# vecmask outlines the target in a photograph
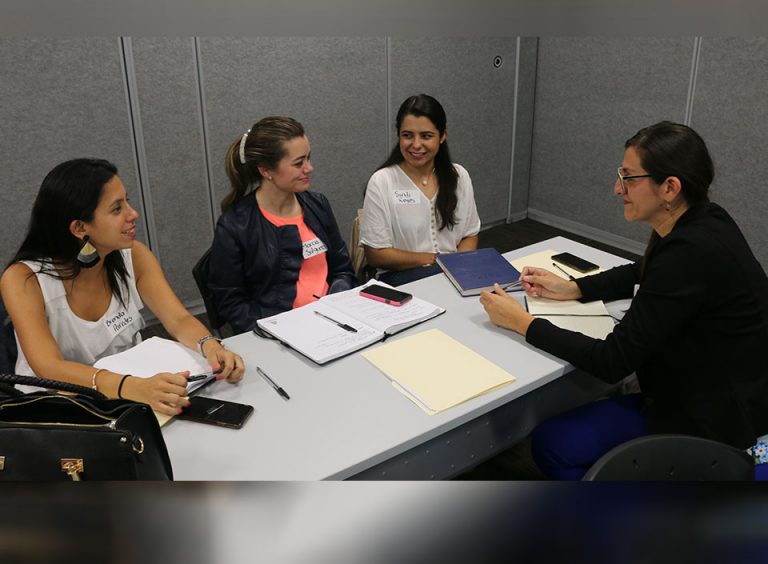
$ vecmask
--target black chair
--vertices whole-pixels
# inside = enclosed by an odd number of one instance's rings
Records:
[[[194,266],[192,272],[195,281],[202,298],[211,329],[217,337],[222,337],[222,328],[225,323],[219,316],[214,304],[213,297],[208,288],[207,282],[208,272],[208,266],[211,250],[209,247]]]
[[[708,439],[687,435],[661,434],[641,437],[624,443],[614,448],[604,455],[588,470],[583,479],[587,481],[600,480],[716,481],[754,481],[754,461],[747,453],[732,446]]]

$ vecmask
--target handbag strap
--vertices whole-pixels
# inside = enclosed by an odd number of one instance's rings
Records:
[[[95,399],[107,399],[105,395],[98,391],[93,389],[75,384],[54,380],[46,379],[34,376],[28,376],[12,374],[0,374],[0,383],[5,383],[13,385],[18,384],[27,385],[80,394]]]

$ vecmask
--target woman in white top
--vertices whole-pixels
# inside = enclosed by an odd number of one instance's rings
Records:
[[[369,265],[379,269],[378,278],[395,286],[441,272],[435,261],[438,254],[476,249],[480,224],[475,204],[471,180],[466,170],[459,165],[452,163],[447,145],[446,114],[439,102],[429,95],[421,94],[407,98],[400,107],[395,121],[399,140],[388,158],[370,178],[366,191],[360,240]]]
[[[0,279],[0,291],[14,327],[19,348],[16,372],[92,387],[110,397],[119,397],[149,404],[155,411],[170,415],[178,414],[189,402],[186,391],[188,373],[159,373],[149,378],[139,378],[94,368],[93,363],[100,358],[129,348],[141,340],[139,330],[145,325],[139,310],[146,304],[170,334],[190,348],[201,352],[214,370],[222,369],[218,378],[236,382],[243,378],[243,359],[222,346],[199,321],[186,311],[168,284],[155,257],[146,246],[135,240],[135,223],[139,216],[131,206],[115,166],[102,159],[75,159],[58,165],[44,179],[34,205],[29,230],[20,248]]]

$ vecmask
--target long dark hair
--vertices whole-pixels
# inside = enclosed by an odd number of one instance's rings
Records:
[[[223,213],[248,192],[252,188],[256,188],[261,183],[262,177],[257,167],[261,166],[274,169],[285,155],[284,142],[305,135],[305,130],[299,122],[290,117],[270,116],[262,119],[252,126],[245,135],[234,140],[227,151],[225,159],[225,170],[231,184],[231,192],[221,201],[221,208]],[[245,162],[242,162],[240,153],[241,143],[243,147],[243,155]]]
[[[53,168],[44,178],[34,204],[27,233],[20,247],[8,266],[23,260],[42,262],[41,272],[62,280],[71,280],[79,275],[81,268],[76,259],[82,245],[81,241],[70,232],[71,221],[78,220],[88,223],[92,222],[105,184],[118,174],[114,164],[102,159],[81,158],[64,162]],[[120,251],[116,249],[103,258],[110,290],[126,306],[123,289],[127,287],[127,270]]]
[[[643,168],[657,184],[661,184],[667,177],[674,176],[680,180],[682,197],[689,206],[709,200],[708,191],[714,177],[714,165],[705,143],[699,134],[686,125],[665,121],[641,129],[625,143],[625,149],[632,147],[637,153]],[[643,273],[647,260],[661,236],[653,230],[643,260]]]
[[[439,215],[441,229],[447,228],[452,229],[456,223],[455,212],[457,204],[457,188],[458,174],[452,163],[447,141],[440,144],[434,162],[438,188],[436,200],[436,209]],[[419,94],[408,98],[401,104],[396,117],[396,129],[398,136],[398,140],[387,159],[377,170],[402,163],[404,158],[400,150],[399,141],[400,130],[405,116],[426,117],[431,121],[438,131],[440,139],[445,132],[447,120],[445,111],[440,103],[434,98],[426,94]]]

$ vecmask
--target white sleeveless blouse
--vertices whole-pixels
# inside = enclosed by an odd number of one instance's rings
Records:
[[[127,308],[113,294],[108,310],[98,321],[90,321],[81,319],[72,312],[67,301],[63,282],[59,279],[41,272],[42,263],[38,261],[23,261],[35,274],[42,291],[49,328],[60,349],[64,359],[89,365],[93,365],[100,358],[126,350],[141,342],[140,330],[146,326],[140,310],[144,307],[136,288],[131,249],[121,250],[128,277],[127,291],[123,290]],[[18,349],[18,357],[16,365],[16,374],[35,376],[25,357],[16,337]]]

